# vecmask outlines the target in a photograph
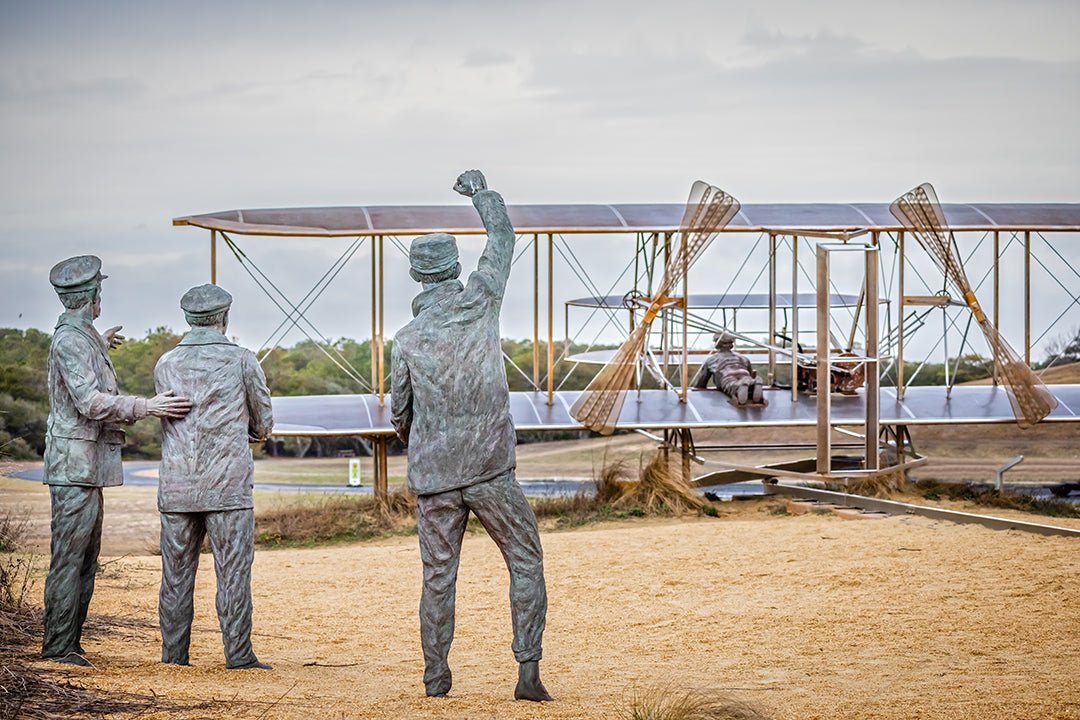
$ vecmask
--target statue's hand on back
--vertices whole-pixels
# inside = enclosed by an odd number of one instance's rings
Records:
[[[147,400],[147,411],[148,415],[164,418],[179,419],[185,417],[192,408],[192,403],[190,399],[183,397],[177,397],[173,391],[169,390],[158,394]]]
[[[453,189],[456,192],[470,198],[479,192],[487,189],[486,181],[480,170],[469,170],[459,175]]]

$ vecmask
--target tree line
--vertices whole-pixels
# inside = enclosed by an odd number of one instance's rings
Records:
[[[39,459],[44,449],[48,409],[48,358],[50,334],[37,330],[0,329],[0,455],[16,459]],[[307,339],[288,347],[275,347],[262,363],[273,395],[286,396],[361,393],[366,389],[337,365],[346,364],[370,384],[372,362],[371,341],[342,338],[331,347],[337,363],[315,343]],[[141,338],[131,338],[111,354],[121,389],[124,393],[146,396],[154,395],[153,369],[161,355],[177,344],[182,336],[165,327],[158,327]],[[532,390],[534,352],[532,340],[503,339],[501,344],[508,359],[506,373],[511,391]],[[343,450],[363,453],[366,449],[362,440],[350,438],[323,439],[313,442],[301,439],[271,441],[266,449],[273,454],[333,454]],[[128,427],[124,458],[160,458],[161,431],[158,419],[148,418]],[[566,390],[582,390],[601,366],[555,362],[554,387]],[[958,383],[990,377],[993,369],[992,360],[973,354],[950,361],[950,373]],[[1080,329],[1051,344],[1047,360],[1054,356],[1056,365],[1080,361]],[[945,370],[943,363],[926,363],[913,380],[915,385],[944,385]],[[589,348],[575,344],[568,347],[559,342],[552,349],[556,361],[565,354],[582,353]],[[540,342],[539,387],[546,389],[546,343]],[[388,374],[392,340],[386,340],[384,349]],[[918,364],[905,362],[905,377],[910,379]],[[884,374],[883,385],[890,382],[895,373]],[[646,380],[646,387],[656,387],[655,383]]]
[[[0,455],[15,459],[40,459],[44,449],[48,410],[48,358],[51,336],[43,331],[0,328]],[[372,364],[371,341],[343,338],[334,343],[329,354],[310,340],[272,349],[262,363],[269,387],[276,396],[343,394],[367,392],[367,388],[350,376],[353,371],[370,385]],[[153,371],[159,358],[178,343],[182,336],[166,327],[158,327],[140,338],[130,338],[111,353],[121,392],[148,397],[155,393]],[[125,458],[156,459],[160,457],[161,432],[159,420],[149,417],[126,428]],[[503,340],[503,350],[513,363],[507,362],[507,378],[511,391],[529,390],[533,373],[533,346],[531,341]],[[323,438],[315,442],[293,439],[272,441],[266,448],[271,453],[302,454],[313,451],[319,454],[332,454],[341,450],[365,452],[365,444],[354,438]],[[555,364],[555,384],[563,389],[584,389],[598,366],[574,366],[563,361]],[[541,387],[546,387],[546,343],[540,343]],[[389,361],[393,340],[384,342],[386,387],[389,392]],[[567,349],[560,343],[553,348],[556,359]],[[585,346],[574,344],[567,350],[571,353],[586,351]],[[351,369],[344,373],[339,364]]]

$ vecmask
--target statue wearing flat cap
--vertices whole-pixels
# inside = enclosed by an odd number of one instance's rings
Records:
[[[692,383],[696,389],[707,389],[711,379],[717,389],[729,396],[734,404],[741,406],[753,404],[758,405],[764,404],[762,383],[748,358],[733,351],[734,339],[728,332],[714,334],[715,351],[702,364]]]
[[[424,578],[420,610],[421,638],[425,660],[424,682],[428,696],[444,696],[453,684],[447,658],[454,635],[455,587],[462,540],[470,512],[476,515],[503,553],[509,572],[514,655],[520,666],[515,698],[539,701],[552,699],[541,682],[538,669],[547,605],[542,552],[535,517],[516,480],[515,433],[509,410],[509,394],[500,345],[499,316],[511,267],[515,235],[501,195],[487,189],[483,174],[473,169],[459,176],[454,190],[472,199],[488,234],[487,243],[477,267],[464,286],[458,279],[461,271],[455,237],[442,232],[415,238],[410,249],[411,275],[424,289],[412,302],[413,320],[395,336],[392,351],[392,409],[395,431],[408,448],[408,486],[417,497],[417,524]]]
[[[65,309],[58,321],[50,346],[48,379],[50,408],[46,437],[44,483],[50,486],[52,516],[50,569],[45,583],[42,657],[83,666],[89,665],[81,644],[81,632],[93,591],[101,538],[104,487],[122,485],[121,451],[125,435],[121,427],[149,415],[180,418],[191,408],[188,399],[174,396],[171,387],[150,399],[119,394],[116,373],[107,351],[121,342],[117,326],[101,336],[92,324],[101,312],[101,259],[88,255],[66,259],[53,267],[49,278]]]
[[[174,349],[162,356],[154,370],[157,388],[173,388],[191,397],[195,407],[182,419],[162,418],[163,437],[158,499],[161,525],[160,544],[163,571],[159,599],[159,616],[163,645],[161,662],[188,665],[194,586],[202,539],[208,535],[217,577],[217,611],[222,634],[227,668],[270,668],[258,660],[251,646],[252,609],[251,570],[254,555],[253,462],[249,443],[268,439],[273,425],[270,395],[261,367],[254,354],[226,338],[232,295],[215,284],[191,288],[179,302],[191,329]]]

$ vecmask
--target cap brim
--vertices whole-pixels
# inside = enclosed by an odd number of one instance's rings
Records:
[[[447,263],[431,268],[425,268],[421,269],[414,266],[411,268],[422,275],[434,275],[448,270],[454,267],[459,262],[459,258],[454,258]]]

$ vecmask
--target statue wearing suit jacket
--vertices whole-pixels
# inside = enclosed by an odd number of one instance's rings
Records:
[[[83,666],[90,665],[81,646],[81,632],[93,591],[102,531],[103,487],[122,485],[123,479],[120,450],[125,437],[121,426],[150,415],[180,418],[190,409],[190,402],[167,391],[149,399],[119,394],[116,374],[107,351],[122,341],[114,327],[101,336],[92,323],[100,314],[101,286],[101,260],[94,256],[78,256],[58,263],[49,274],[51,282],[66,310],[58,321],[50,346],[48,379],[50,408],[46,438],[44,483],[50,486],[52,516],[50,569],[45,583],[43,658]]]

